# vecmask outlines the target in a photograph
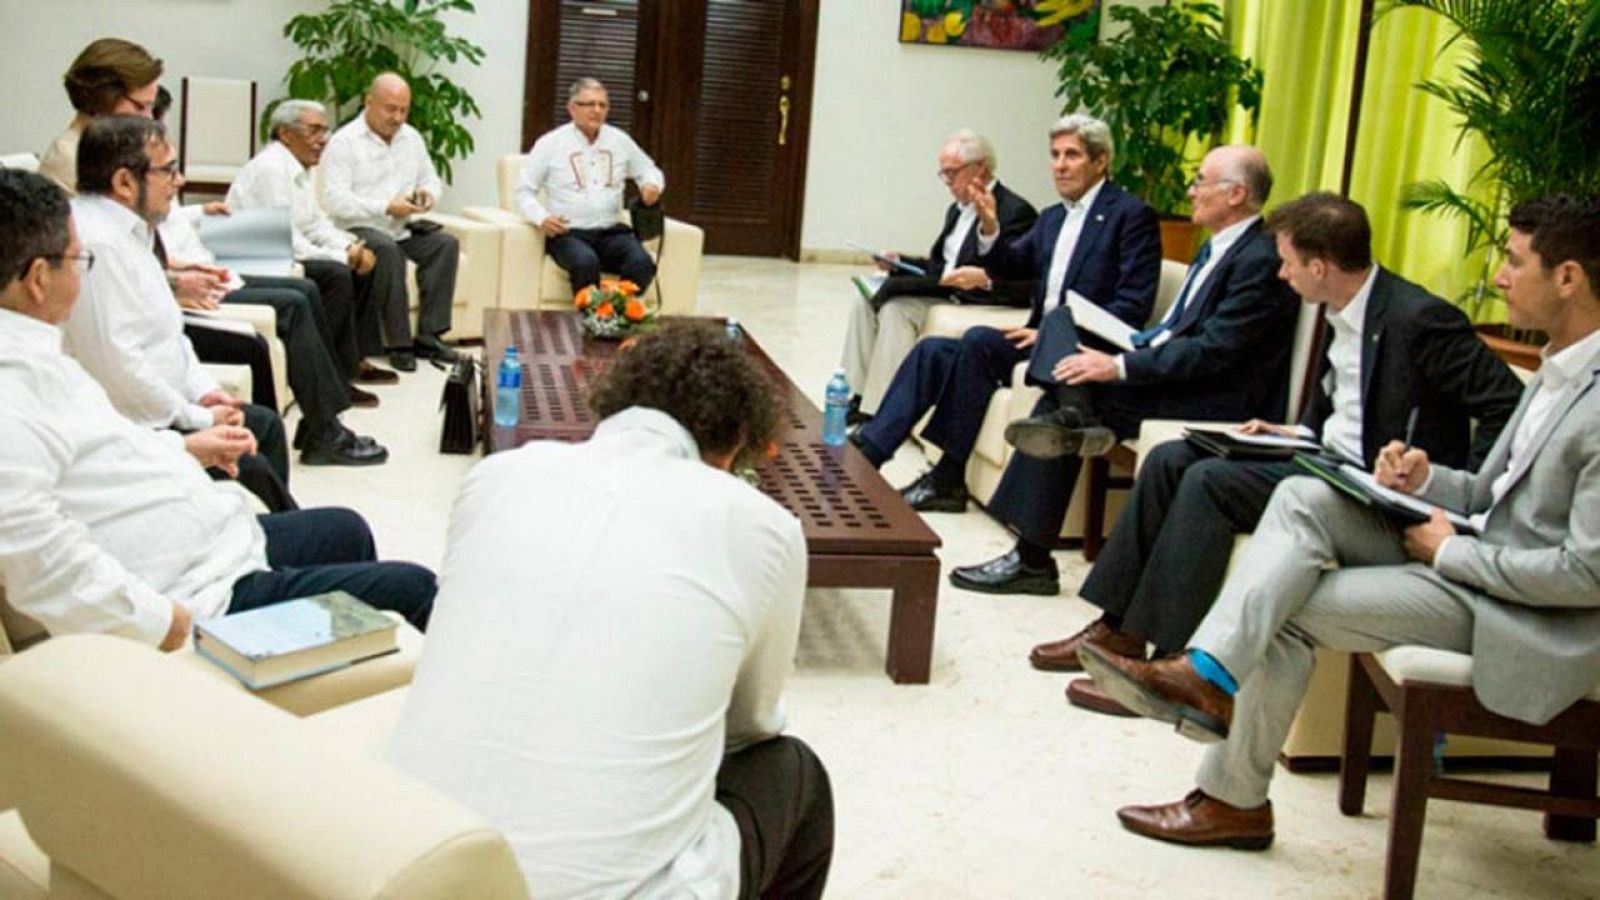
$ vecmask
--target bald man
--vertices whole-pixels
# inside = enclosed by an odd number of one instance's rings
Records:
[[[1273,182],[1264,156],[1252,146],[1223,146],[1206,155],[1189,190],[1193,221],[1213,234],[1196,255],[1176,299],[1160,323],[1137,334],[1133,351],[1111,354],[1080,343],[1069,307],[1059,306],[1043,318],[1026,380],[1046,390],[1031,417],[1011,423],[1005,437],[1016,449],[990,502],[989,512],[1017,531],[1020,540],[1011,552],[987,562],[955,569],[949,578],[954,586],[987,593],[1057,594],[1060,580],[1051,552],[1063,523],[1084,457],[1107,453],[1118,440],[1136,435],[1145,417],[1240,421],[1254,418],[1283,420],[1289,357],[1299,304],[1290,288],[1276,277],[1281,263],[1274,238],[1264,230],[1260,214]]]
[[[374,295],[382,313],[384,338],[391,364],[399,371],[415,371],[417,356],[452,363],[459,355],[439,338],[451,328],[451,305],[455,290],[459,251],[456,239],[431,222],[414,218],[434,208],[443,187],[420,134],[407,123],[411,100],[410,86],[396,73],[383,73],[375,78],[366,95],[363,114],[336,132],[328,143],[321,160],[323,206],[336,225],[357,235],[376,256]],[[406,257],[416,263],[420,305],[416,334],[413,340],[404,277]]]

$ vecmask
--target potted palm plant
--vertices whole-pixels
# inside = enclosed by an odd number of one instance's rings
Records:
[[[1098,43],[1083,34],[1069,34],[1041,54],[1058,65],[1058,95],[1066,112],[1085,109],[1108,124],[1117,144],[1110,177],[1121,186],[1145,199],[1162,217],[1163,251],[1168,258],[1188,262],[1197,241],[1188,218],[1187,186],[1204,152],[1219,143],[1229,115],[1237,104],[1254,117],[1259,107],[1262,84],[1261,70],[1235,53],[1222,33],[1223,13],[1214,2],[1180,2],[1146,9],[1114,5],[1107,14],[1124,28],[1112,38]]]
[[[296,15],[287,22],[283,33],[306,54],[290,65],[286,78],[290,97],[327,102],[340,124],[358,115],[363,97],[375,76],[389,70],[400,74],[410,84],[412,100],[408,123],[419,131],[442,178],[449,181],[452,175],[451,159],[465,158],[474,148],[473,136],[461,121],[468,116],[482,117],[474,97],[436,69],[439,62],[481,64],[486,51],[464,38],[450,35],[441,16],[447,12],[474,13],[472,0],[335,0],[321,13]],[[281,100],[269,105],[262,114],[263,134],[272,112]]]
[[[1419,7],[1444,17],[1456,28],[1451,40],[1464,46],[1464,58],[1452,80],[1429,80],[1417,87],[1441,100],[1459,117],[1461,141],[1476,135],[1487,149],[1487,161],[1459,188],[1439,179],[1408,184],[1401,195],[1401,207],[1464,220],[1467,225],[1466,260],[1477,260],[1477,278],[1458,300],[1475,322],[1491,317],[1492,278],[1507,236],[1509,207],[1522,200],[1554,192],[1600,193],[1600,2],[1578,0],[1384,0],[1380,16],[1404,7]],[[1488,341],[1509,361],[1537,366],[1537,351],[1525,345],[1542,342],[1542,335],[1492,334],[1506,330],[1504,325],[1482,323]]]

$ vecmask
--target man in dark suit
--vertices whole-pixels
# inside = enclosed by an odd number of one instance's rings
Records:
[[[1372,653],[1407,644],[1470,654],[1473,694],[1488,712],[1542,726],[1593,690],[1600,679],[1600,403],[1600,196],[1538,198],[1513,206],[1504,262],[1496,278],[1513,325],[1546,333],[1541,366],[1476,474],[1432,463],[1427,452],[1393,439],[1380,451],[1374,474],[1379,483],[1439,506],[1427,522],[1407,527],[1355,502],[1318,478],[1289,478],[1278,486],[1251,541],[1182,656],[1154,662],[1137,661],[1085,646],[1084,664],[1115,698],[1142,714],[1178,725],[1179,734],[1211,743],[1197,774],[1196,789],[1178,802],[1118,810],[1123,827],[1140,835],[1173,843],[1265,849],[1275,836],[1268,792],[1276,761],[1312,675],[1315,648]],[[1472,532],[1457,532],[1444,508],[1470,519]]]
[[[955,200],[947,209],[942,227],[927,257],[906,257],[892,251],[882,253],[878,266],[889,274],[873,294],[860,296],[849,325],[841,364],[853,389],[851,424],[868,419],[881,404],[890,381],[919,338],[930,306],[940,303],[1027,306],[1033,286],[1029,278],[996,283],[978,263],[977,212],[970,199],[973,185],[985,185],[994,196],[1001,233],[1009,239],[1023,235],[1038,217],[1031,204],[996,181],[997,161],[991,143],[971,130],[961,130],[945,140],[938,153],[938,173]],[[896,262],[923,271],[921,276],[900,269]]]
[[[1252,146],[1223,146],[1207,154],[1189,191],[1194,221],[1214,234],[1199,250],[1177,297],[1160,323],[1134,335],[1134,350],[1114,356],[1081,342],[1069,309],[1055,310],[1045,317],[1027,375],[1029,382],[1047,388],[1032,416],[1009,425],[1005,437],[1017,448],[989,505],[990,512],[1020,534],[1016,548],[992,561],[953,570],[950,581],[957,587],[991,593],[1058,593],[1060,577],[1050,551],[1061,528],[1084,457],[1106,453],[1119,439],[1135,435],[1143,418],[1246,419],[1254,416],[1282,418],[1288,361],[1299,304],[1276,275],[1280,263],[1272,237],[1263,230],[1258,213],[1270,192],[1271,175],[1264,156]]]
[[[936,409],[922,435],[942,448],[944,454],[936,466],[902,492],[911,506],[920,511],[963,511],[966,502],[965,469],[993,391],[1010,380],[1014,366],[1027,358],[1046,310],[1064,302],[1068,289],[1089,298],[1132,325],[1143,324],[1152,307],[1159,276],[1159,235],[1155,213],[1143,202],[1105,179],[1114,150],[1109,130],[1102,121],[1078,113],[1061,118],[1051,130],[1052,173],[1063,203],[1046,209],[1028,232],[1015,240],[1005,240],[1000,228],[996,198],[985,187],[974,185],[972,197],[979,214],[978,253],[993,277],[1037,279],[1031,314],[1025,326],[1005,332],[982,326],[970,329],[959,339],[921,340],[898,371],[875,418],[852,435],[853,442],[874,464],[882,465],[909,435],[913,426],[931,406]]]
[[[1314,396],[1294,428],[1252,420],[1241,431],[1317,439],[1326,453],[1354,460],[1370,471],[1384,443],[1399,438],[1428,451],[1430,459],[1475,471],[1515,408],[1523,384],[1479,339],[1460,310],[1371,262],[1369,221],[1360,205],[1330,193],[1314,193],[1278,207],[1266,221],[1283,260],[1280,276],[1307,302],[1327,305],[1329,326]],[[1221,588],[1236,534],[1253,531],[1277,482],[1303,471],[1295,463],[1212,458],[1185,441],[1174,441],[1155,448],[1145,461],[1129,502],[1080,593],[1105,614],[1072,637],[1035,647],[1029,659],[1037,669],[1078,671],[1078,648],[1090,640],[1115,653],[1143,657],[1147,638],[1162,656],[1181,651]],[[1101,712],[1120,712],[1088,678],[1070,683],[1067,696],[1075,705]],[[1416,409],[1415,428],[1407,427]]]

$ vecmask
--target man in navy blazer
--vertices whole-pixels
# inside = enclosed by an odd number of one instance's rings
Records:
[[[991,513],[1020,534],[1015,549],[991,561],[955,569],[949,580],[958,587],[982,592],[1057,594],[1059,573],[1050,551],[1061,528],[1084,457],[1106,453],[1118,440],[1135,434],[1146,417],[1236,420],[1258,418],[1282,421],[1287,371],[1299,303],[1277,274],[1281,264],[1274,238],[1264,230],[1259,213],[1271,189],[1271,173],[1263,154],[1251,146],[1223,146],[1207,154],[1189,191],[1193,220],[1214,235],[1200,248],[1178,295],[1160,323],[1135,335],[1133,350],[1113,356],[1081,341],[1068,308],[1058,308],[1045,315],[1026,378],[1047,389],[1032,417],[1010,424],[1005,437],[1017,448],[988,507]]]
[[[1015,364],[1027,358],[1046,310],[1062,303],[1069,289],[1089,298],[1135,326],[1143,324],[1153,305],[1161,259],[1156,214],[1143,202],[1105,179],[1114,150],[1108,126],[1090,116],[1075,114],[1061,118],[1051,130],[1051,162],[1055,185],[1064,202],[1046,209],[1028,232],[1012,241],[1000,232],[994,195],[985,188],[973,190],[973,202],[979,209],[979,256],[995,279],[1030,278],[1037,282],[1027,325],[1006,332],[982,326],[969,329],[960,339],[934,338],[921,340],[896,375],[876,416],[851,437],[872,463],[882,465],[909,435],[913,426],[931,406],[935,411],[922,435],[944,450],[938,465],[901,492],[918,511],[963,511],[966,503],[965,468],[993,391],[1010,380]]]

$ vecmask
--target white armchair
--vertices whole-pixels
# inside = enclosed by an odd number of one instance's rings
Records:
[[[514,197],[524,156],[510,154],[497,163],[498,207],[469,206],[462,209],[465,216],[498,227],[501,234],[499,307],[506,308],[569,307],[574,293],[565,272],[545,255],[545,235],[518,212]],[[663,313],[678,315],[694,314],[704,240],[703,229],[668,217],[662,240],[645,245],[657,254],[658,275],[649,292],[658,296]]]
[[[483,334],[484,311],[499,306],[502,243],[501,228],[465,217],[438,213],[429,213],[424,218],[439,222],[445,231],[457,239],[460,251],[456,287],[452,304],[452,327],[446,336],[454,340],[482,338]],[[414,324],[418,309],[418,294],[415,265],[407,261],[407,289]]]
[[[181,84],[179,135],[179,163],[188,183],[186,191],[223,195],[240,169],[253,157],[256,147],[256,83],[250,80],[203,77],[184,77]]]

